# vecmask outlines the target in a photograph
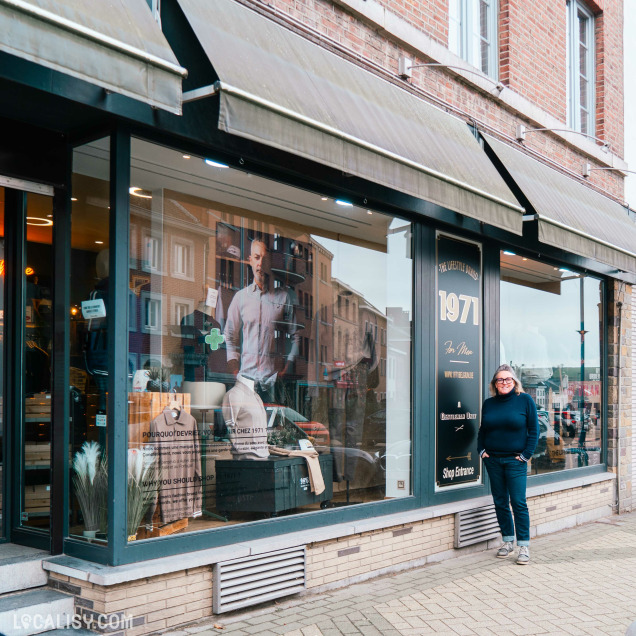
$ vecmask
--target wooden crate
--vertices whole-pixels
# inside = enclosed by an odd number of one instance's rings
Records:
[[[51,413],[51,394],[41,393],[25,399],[25,417],[41,417],[50,419]]]
[[[24,494],[25,498],[24,507],[24,511],[28,513],[48,513],[50,510],[50,485],[46,484],[35,485],[25,486]]]
[[[28,442],[24,444],[25,454],[25,466],[41,466],[45,467],[50,465],[50,461],[51,449],[50,442]]]

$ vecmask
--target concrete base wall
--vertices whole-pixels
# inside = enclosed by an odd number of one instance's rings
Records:
[[[213,564],[208,563],[201,566],[109,585],[102,585],[51,571],[49,585],[75,595],[76,612],[91,621],[92,629],[120,636],[130,636],[150,633],[212,616],[212,578]],[[434,518],[375,529],[307,545],[307,594],[333,588],[446,559],[487,549],[499,541],[484,542],[459,549],[454,549],[455,514],[446,514]],[[551,492],[528,498],[532,523],[531,534],[535,536],[554,532],[610,515],[614,497],[614,482],[606,480],[560,491]],[[143,563],[138,570],[143,573]]]

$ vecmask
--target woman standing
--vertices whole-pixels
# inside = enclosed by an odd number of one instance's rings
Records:
[[[519,551],[516,563],[523,566],[529,562],[530,519],[526,499],[527,463],[534,453],[538,440],[539,430],[536,406],[533,400],[523,389],[512,368],[505,364],[497,369],[490,383],[490,389],[493,396],[485,400],[482,410],[481,424],[478,435],[478,450],[488,472],[498,522],[504,542],[495,555],[499,558],[507,558],[514,550],[515,529]],[[510,508],[511,504],[514,515],[514,523]]]

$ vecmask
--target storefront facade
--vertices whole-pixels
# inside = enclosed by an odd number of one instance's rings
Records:
[[[3,427],[3,541],[50,551],[43,563],[49,586],[74,597],[76,611],[88,616],[129,615],[124,631],[147,633],[188,621],[310,588],[338,585],[481,548],[496,539],[488,481],[476,451],[480,411],[492,373],[503,362],[511,364],[539,408],[540,442],[528,466],[532,532],[539,535],[626,509],[631,501],[627,384],[631,326],[624,318],[636,272],[636,228],[619,203],[523,150],[502,132],[444,111],[412,86],[360,63],[268,9],[227,0],[162,2],[160,25],[141,0],[129,19],[153,37],[132,40],[124,27],[101,36],[78,8],[75,41],[65,39],[52,16],[12,8],[24,29],[42,28],[41,38],[62,37],[67,47],[86,44],[85,67],[72,69],[36,50],[3,49],[3,84],[11,91],[0,112],[7,134],[0,170],[4,207],[2,326]],[[251,576],[255,569],[266,573],[245,587],[232,587],[232,568]]]

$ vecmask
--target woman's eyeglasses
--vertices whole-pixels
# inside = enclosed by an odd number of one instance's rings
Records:
[[[514,379],[512,378],[499,378],[495,380],[495,384],[499,385],[508,384],[514,384]]]

